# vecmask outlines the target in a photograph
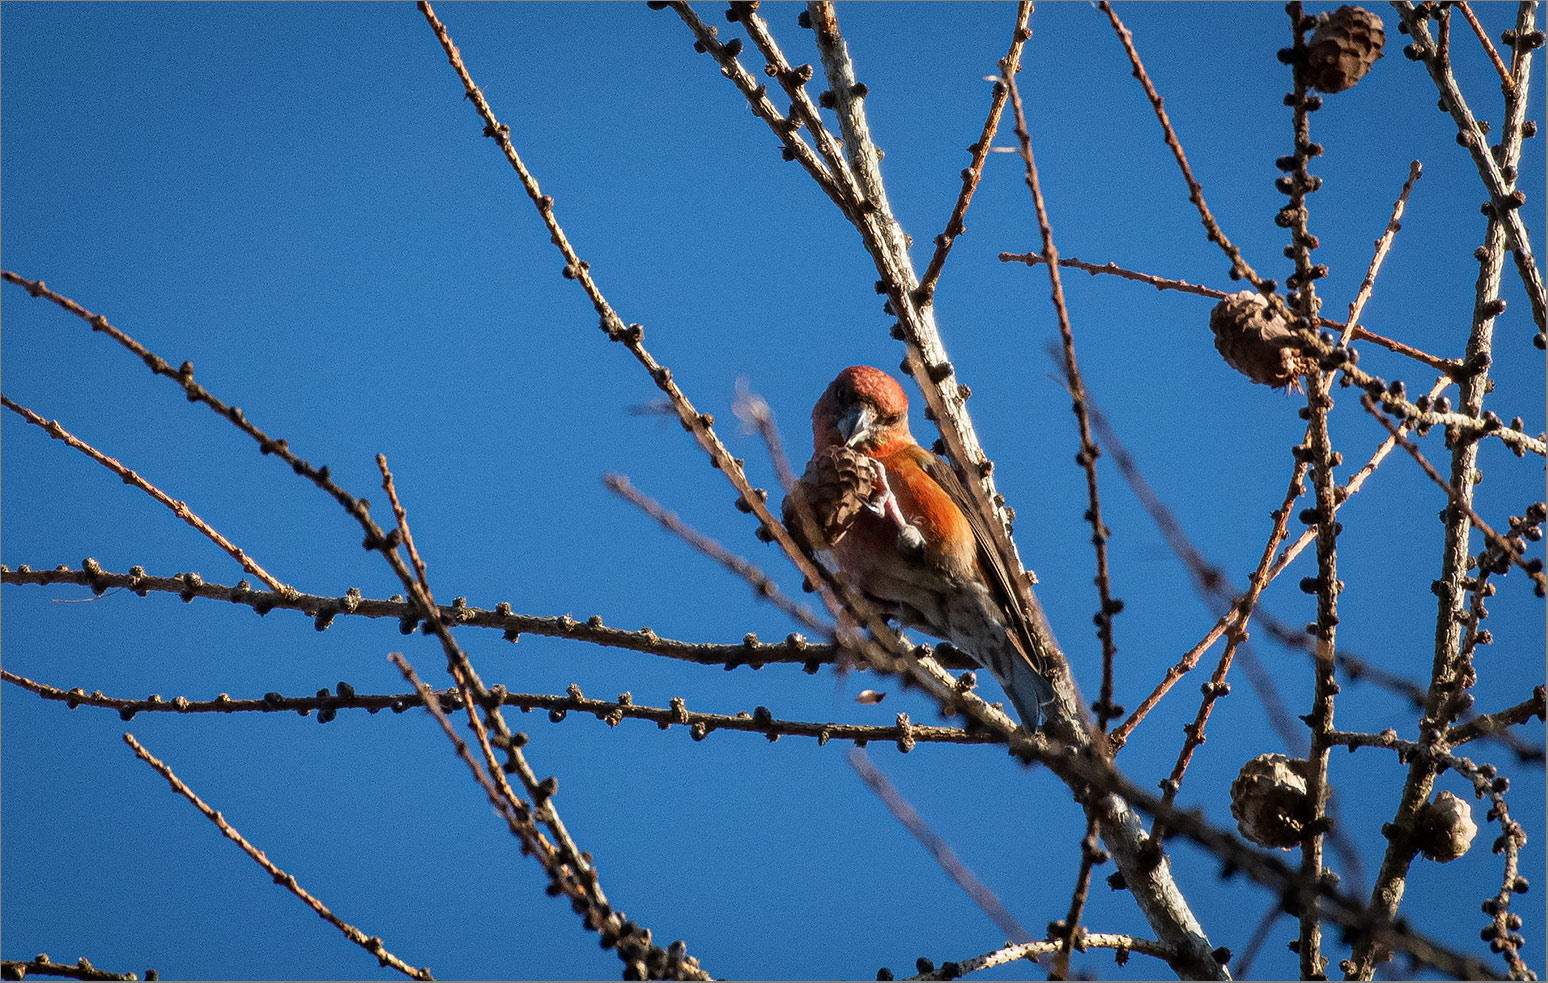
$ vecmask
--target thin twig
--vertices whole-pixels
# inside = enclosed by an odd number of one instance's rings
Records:
[[[1509,562],[1525,571],[1537,585],[1539,597],[1548,591],[1548,579],[1544,576],[1542,560],[1535,558],[1528,560],[1477,514],[1465,496],[1441,475],[1413,442],[1400,435],[1397,430],[1368,397],[1362,397],[1362,405],[1413,458],[1432,481],[1445,491],[1453,506],[1464,513],[1473,526],[1477,527],[1491,545]]]
[[[1383,233],[1375,242],[1375,252],[1354,300],[1350,303],[1349,313],[1339,339],[1339,345],[1347,344],[1358,326],[1358,320],[1373,290],[1376,277],[1396,235],[1401,227],[1401,218],[1404,212],[1407,200],[1415,184],[1422,174],[1422,164],[1416,160],[1411,162],[1409,174],[1395,203],[1392,215]]]
[[[1545,687],[1540,684],[1534,688],[1532,697],[1507,709],[1493,713],[1480,715],[1466,724],[1453,727],[1446,732],[1444,740],[1446,744],[1453,747],[1482,737],[1489,736],[1505,728],[1535,719],[1542,722],[1548,709],[1548,704],[1545,700]]]
[[[1459,128],[1459,140],[1468,150],[1490,196],[1491,216],[1502,222],[1540,333],[1548,331],[1548,293],[1532,252],[1531,240],[1520,210],[1526,196],[1514,188],[1519,148],[1514,160],[1507,153],[1503,163],[1494,158],[1484,132],[1468,107],[1447,60],[1441,58],[1426,26],[1426,18],[1419,14],[1413,3],[1400,0],[1394,4],[1414,41],[1413,49],[1426,66],[1446,108]],[[1519,16],[1516,32],[1521,41],[1515,49],[1511,76],[1516,79],[1508,95],[1510,99],[1519,99],[1524,111],[1527,73],[1520,68],[1530,62],[1530,48],[1525,46],[1525,35],[1531,32],[1531,14],[1525,14],[1529,25],[1522,29]],[[1519,146],[1520,121],[1514,113],[1507,112],[1507,125],[1501,139]]]
[[[544,711],[556,722],[572,713],[589,716],[615,727],[624,719],[648,720],[663,730],[686,725],[696,741],[718,731],[753,733],[772,740],[787,736],[817,739],[820,746],[836,740],[862,746],[874,742],[896,744],[905,754],[919,743],[1006,744],[1005,736],[981,730],[916,724],[904,720],[892,725],[869,725],[837,722],[799,721],[774,717],[765,707],[729,714],[690,711],[683,700],[674,697],[667,708],[636,704],[628,692],[613,700],[587,698],[574,684],[565,694],[526,694],[495,690],[483,704]],[[347,685],[337,694],[290,697],[275,692],[258,699],[232,698],[223,693],[210,700],[190,700],[185,697],[132,699],[104,695],[100,690],[89,693],[78,687],[67,690],[42,683],[1,668],[0,679],[54,702],[115,710],[125,721],[140,713],[295,713],[304,717],[317,710],[320,718],[343,709],[362,709],[374,714],[384,709],[399,713],[424,704],[424,693],[360,694]],[[460,691],[456,689],[432,691],[437,708],[447,712],[466,707]]]
[[[567,639],[652,654],[697,664],[730,668],[741,666],[761,667],[766,664],[802,664],[815,673],[818,666],[841,660],[840,650],[832,644],[809,642],[801,633],[791,633],[780,642],[763,642],[750,633],[737,643],[696,643],[661,637],[651,629],[628,630],[606,625],[599,614],[581,621],[567,615],[539,616],[513,613],[505,601],[490,609],[468,606],[465,598],[457,597],[451,604],[438,606],[440,617],[450,626],[501,630],[512,643],[524,634]],[[272,592],[253,590],[245,579],[234,586],[208,582],[194,572],[168,577],[147,576],[139,565],[124,573],[105,571],[90,557],[79,570],[65,566],[39,571],[24,564],[14,570],[0,565],[0,580],[7,584],[36,585],[68,584],[86,587],[99,595],[116,588],[144,596],[151,592],[175,594],[190,602],[195,599],[218,600],[249,607],[262,616],[273,610],[293,610],[313,618],[318,631],[328,629],[338,618],[350,616],[397,620],[401,634],[416,632],[422,620],[416,602],[364,597],[353,587],[342,598],[300,593],[288,599]]]
[[[519,815],[528,807],[507,781],[506,772],[516,774],[532,804],[531,814],[547,829],[555,849],[535,854],[550,879],[550,892],[566,894],[588,928],[602,935],[605,948],[615,948],[628,974],[643,977],[651,965],[665,967],[657,972],[685,979],[708,979],[695,958],[674,955],[650,941],[648,933],[611,904],[603,890],[588,854],[582,852],[569,832],[553,802],[558,780],[551,777],[539,780],[522,750],[527,740],[510,729],[488,689],[442,619],[429,590],[405,564],[396,547],[402,542],[411,556],[418,554],[406,525],[400,525],[386,535],[372,522],[361,520],[367,531],[367,546],[381,553],[420,608],[429,630],[439,639],[448,661],[448,670],[457,684],[486,769],[500,800],[506,802],[511,814]],[[378,465],[383,477],[383,487],[400,515],[393,478],[384,458],[378,455]],[[502,767],[495,757],[495,740],[506,753],[508,766]]]
[[[186,361],[175,369],[165,360],[110,323],[104,315],[91,312],[69,298],[49,289],[42,280],[32,281],[8,271],[0,271],[0,279],[23,287],[34,297],[46,299],[88,323],[94,331],[107,335],[142,360],[154,374],[167,378],[180,386],[190,402],[203,403],[257,442],[262,454],[272,454],[301,476],[314,483],[354,515],[359,506],[358,500],[331,479],[330,469],[326,466],[314,466],[291,452],[286,440],[273,438],[248,420],[240,407],[223,402],[195,380],[193,363]]]
[[[1450,64],[1450,52],[1449,48],[1451,3],[1441,3],[1436,13],[1438,19],[1437,46],[1436,58],[1449,68]]]
[[[1508,94],[1514,89],[1514,81],[1493,43],[1472,10],[1467,0],[1455,0],[1453,6],[1460,9],[1500,77],[1503,90]]]
[[[340,930],[349,940],[375,956],[383,967],[390,967],[413,979],[434,980],[429,970],[408,965],[385,948],[380,938],[370,936],[339,918],[323,903],[300,886],[295,877],[279,868],[229,824],[221,814],[208,805],[172,772],[171,768],[149,753],[132,734],[124,733],[123,739],[136,755],[168,781],[173,791],[185,798],[267,872],[273,879],[300,899],[318,915]]]
[[[1035,942],[1007,945],[1001,948],[963,961],[947,963],[935,971],[905,978],[909,980],[928,981],[953,980],[969,974],[1025,960],[1035,960],[1038,956],[1054,952],[1060,943],[1052,941]],[[1083,933],[1081,940],[1082,949],[1114,949],[1119,965],[1124,965],[1132,952],[1171,962],[1176,958],[1175,952],[1163,944],[1130,935],[1114,933]]]
[[[1153,85],[1134,44],[1132,34],[1124,25],[1107,0],[1101,0],[1097,6],[1106,14],[1128,57],[1135,76],[1142,85],[1162,128],[1164,140],[1173,153],[1189,191],[1189,199],[1195,206],[1208,235],[1208,239],[1219,246],[1231,263],[1232,279],[1246,279],[1265,296],[1275,297],[1276,284],[1259,276],[1243,257],[1240,250],[1226,236],[1206,204],[1201,186],[1194,176],[1188,161],[1164,108],[1164,101]]]
[[[1163,796],[1169,803],[1174,800],[1195,751],[1205,740],[1205,729],[1215,702],[1229,691],[1227,677],[1237,650],[1248,638],[1247,627],[1261,595],[1268,582],[1268,569],[1278,547],[1287,535],[1288,521],[1295,502],[1304,491],[1305,463],[1297,461],[1293,468],[1289,486],[1279,508],[1273,513],[1274,523],[1258,564],[1250,578],[1248,592],[1233,604],[1234,623],[1228,633],[1225,649],[1209,682],[1202,687],[1204,696],[1193,722],[1184,728],[1185,740],[1170,775],[1162,784]]]
[[[1258,953],[1276,922],[1285,913],[1281,905],[1276,902],[1271,903],[1238,956],[1234,971],[1236,976],[1241,979],[1250,979],[1250,971]]]
[[[1327,804],[1331,793],[1328,777],[1329,746],[1325,737],[1334,725],[1335,699],[1338,689],[1335,677],[1336,657],[1337,597],[1344,584],[1338,579],[1337,554],[1336,487],[1333,475],[1334,461],[1327,412],[1331,407],[1331,372],[1313,371],[1306,387],[1311,415],[1306,445],[1310,458],[1315,503],[1318,573],[1315,579],[1317,600],[1315,678],[1312,710],[1309,715],[1311,734],[1307,772],[1307,797],[1312,814],[1302,846],[1302,874],[1309,882],[1322,873]],[[1321,955],[1321,916],[1307,905],[1301,910],[1300,958],[1303,979],[1325,972],[1327,958]],[[1300,20],[1300,3],[1291,3],[1293,18]],[[1309,293],[1312,285],[1305,283],[1301,289]]]
[[[973,902],[1012,942],[1029,942],[1036,939],[1000,901],[996,894],[976,876],[869,759],[864,750],[857,746],[848,753],[846,761],[896,819],[925,849],[940,867]]]
[[[633,486],[625,476],[608,472],[602,479],[605,487],[653,519],[669,532],[712,560],[746,580],[759,597],[767,600],[808,629],[831,638],[834,632],[833,626],[820,620],[815,612],[785,595],[772,580],[755,565],[727,549],[714,539],[695,530],[675,514]]]
[[[1083,516],[1091,526],[1096,565],[1095,583],[1099,593],[1099,608],[1094,618],[1102,650],[1102,680],[1095,708],[1098,728],[1105,732],[1110,721],[1120,714],[1114,703],[1114,663],[1116,648],[1113,633],[1113,619],[1123,606],[1112,594],[1107,548],[1110,530],[1103,521],[1095,463],[1101,452],[1091,432],[1087,395],[1076,358],[1074,338],[1059,271],[1057,251],[1040,182],[1020,92],[1012,73],[1002,74],[1001,82],[1009,88],[1014,114],[1014,129],[1024,166],[1024,178],[1032,197],[1044,256],[1051,283],[1051,296],[1060,332],[1063,371],[1077,425],[1079,448],[1076,458],[1084,473],[1089,506]],[[1067,971],[1068,949],[1061,950],[1061,959]]]
[[[452,744],[456,754],[467,766],[474,779],[483,789],[491,806],[507,823],[508,827],[522,842],[525,849],[550,857],[555,849],[543,836],[532,821],[530,808],[527,803],[507,797],[490,776],[490,771],[472,755],[466,741],[457,732],[442,706],[443,698],[420,679],[413,668],[399,652],[389,653],[389,659],[415,689],[419,704],[432,715]]]
[[[1230,292],[1193,284],[1184,280],[1167,278],[1123,268],[1112,262],[1099,265],[1072,258],[1060,257],[1059,265],[1084,271],[1091,275],[1111,275],[1152,286],[1159,291],[1172,290],[1218,299],[1230,296]],[[1443,372],[1453,373],[1461,367],[1461,360],[1444,358],[1430,354],[1401,342],[1375,333],[1360,325],[1349,328],[1347,323],[1319,316],[1319,326],[1341,331],[1349,330],[1351,339],[1363,340],[1413,359]],[[1040,254],[1002,252],[999,256],[1000,262],[1012,262],[1035,265],[1043,261]]]
[[[1061,937],[1058,951],[1054,958],[1050,979],[1068,979],[1071,955],[1078,943],[1084,949],[1084,931],[1081,927],[1081,922],[1088,899],[1093,869],[1098,862],[1105,862],[1107,855],[1101,848],[1099,837],[1099,824],[1096,816],[1088,810],[1085,830],[1081,840],[1081,859],[1075,884],[1065,918],[1052,926]]]
[[[1004,80],[1013,79],[1019,71],[1023,47],[1032,34],[1028,25],[1033,5],[1029,1],[1018,4],[1016,23],[1010,47],[1006,54],[997,64],[1001,81],[993,86],[990,107],[978,139],[969,149],[972,155],[970,165],[961,173],[962,187],[943,232],[934,239],[935,250],[920,281],[918,292],[924,299],[933,297],[944,264],[956,238],[965,231],[964,218],[974,193],[981,179],[984,165],[999,127],[1009,89]]]
[[[83,956],[75,964],[54,963],[45,952],[28,961],[6,960],[0,963],[0,980],[22,980],[31,975],[52,976],[87,981],[132,981],[140,979],[135,973],[116,973],[98,968]],[[146,980],[159,980],[159,975],[155,969],[149,969],[146,973]]]
[[[765,446],[782,489],[788,493],[795,483],[796,478],[783,445],[773,412],[766,399],[750,389],[747,378],[743,377],[736,381],[736,394],[732,404],[733,413],[745,424],[758,432]]]
[[[1315,884],[1322,876],[1327,807],[1331,794],[1328,776],[1329,745],[1326,737],[1335,725],[1337,600],[1343,585],[1338,579],[1337,535],[1341,527],[1334,519],[1338,504],[1333,469],[1336,463],[1328,426],[1333,372],[1318,368],[1308,373],[1306,383],[1308,427],[1296,467],[1295,484],[1308,463],[1315,500],[1315,522],[1318,572],[1314,582],[1317,604],[1313,703],[1306,719],[1311,730],[1305,777],[1309,815],[1300,849],[1303,885]],[[1293,146],[1292,165],[1286,178],[1288,202],[1277,219],[1292,231],[1286,253],[1294,259],[1295,271],[1287,280],[1290,302],[1298,323],[1310,333],[1320,314],[1321,301],[1316,292],[1316,280],[1328,274],[1327,265],[1312,263],[1312,250],[1319,240],[1310,233],[1307,197],[1318,189],[1321,181],[1309,173],[1310,162],[1322,149],[1310,139],[1310,114],[1322,107],[1322,97],[1310,93],[1304,67],[1307,57],[1305,34],[1312,24],[1297,0],[1285,5],[1292,32],[1292,90],[1285,101],[1292,107]],[[1299,899],[1299,960],[1302,979],[1321,977],[1328,961],[1322,954],[1322,914],[1304,898]]]
[[[409,528],[406,513],[397,495],[393,478],[384,455],[376,454],[376,462],[383,477],[383,487],[388,496],[393,515],[419,584],[428,596],[430,591],[426,566],[418,551]]]
[[[1220,618],[1208,634],[1167,671],[1162,680],[1128,718],[1111,733],[1110,739],[1115,749],[1123,747],[1134,729],[1160,701],[1178,680],[1195,666],[1202,655],[1221,635],[1231,634],[1234,638],[1243,632],[1251,606],[1244,610],[1234,605],[1232,610]],[[1292,505],[1300,490],[1305,467],[1298,462],[1284,502],[1273,514],[1274,523],[1264,552],[1265,558],[1271,558],[1277,545],[1285,537]],[[1250,580],[1250,593],[1254,600],[1274,577],[1276,573],[1261,561]],[[1208,696],[1200,711],[1205,720],[1212,701]],[[1218,686],[1210,685],[1211,696],[1217,695]],[[1180,757],[1179,766],[1186,768],[1186,757]],[[1222,664],[1227,670],[1230,663],[1223,658]],[[1184,756],[1192,752],[1185,744]],[[1190,732],[1190,741],[1197,737],[1196,733]]]
[[[297,595],[295,589],[281,583],[241,549],[199,517],[183,502],[174,499],[141,475],[67,431],[57,420],[49,421],[5,396],[0,396],[0,403],[34,425],[40,427],[52,438],[63,442],[115,473],[126,483],[138,488],[173,512],[177,517],[209,539],[239,563],[243,569],[257,577],[278,594],[293,597]]]

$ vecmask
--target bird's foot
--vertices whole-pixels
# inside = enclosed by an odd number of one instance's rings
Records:
[[[897,498],[888,483],[885,465],[873,458],[868,458],[873,477],[873,488],[871,496],[866,505],[872,512],[892,522],[899,528],[900,534],[913,528],[903,514]]]

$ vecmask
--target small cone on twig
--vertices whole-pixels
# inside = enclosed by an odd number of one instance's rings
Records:
[[[1240,832],[1248,839],[1262,846],[1289,849],[1302,843],[1306,824],[1311,815],[1305,776],[1307,761],[1300,759],[1291,759],[1281,754],[1262,754],[1248,761],[1241,769],[1230,790],[1232,815],[1237,819]]]
[[[1305,65],[1305,78],[1308,86],[1326,93],[1337,93],[1353,87],[1382,56],[1385,34],[1380,16],[1360,7],[1345,5],[1332,12],[1318,15],[1316,28],[1307,43],[1307,59]]]
[[[1250,290],[1242,290],[1221,300],[1210,312],[1210,326],[1215,338],[1215,346],[1228,364],[1255,382],[1273,387],[1299,389],[1299,376],[1315,368],[1316,360],[1302,352],[1301,343],[1282,317],[1271,309],[1265,296]]]
[[[844,447],[834,447],[814,455],[801,478],[786,496],[783,503],[783,521],[799,544],[813,552],[829,549],[843,538],[859,513],[873,497],[875,474],[869,459],[864,455]]]
[[[1418,836],[1419,848],[1426,858],[1442,863],[1447,863],[1464,855],[1470,847],[1478,828],[1471,816],[1471,804],[1448,791],[1442,791],[1430,802],[1423,806],[1418,817]]]

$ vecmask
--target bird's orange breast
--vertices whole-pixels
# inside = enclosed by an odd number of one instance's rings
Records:
[[[886,467],[889,483],[907,520],[918,529],[925,541],[929,557],[953,574],[964,575],[974,568],[977,551],[973,530],[962,510],[949,494],[926,470],[931,454],[916,443],[899,441],[878,449],[872,456]]]

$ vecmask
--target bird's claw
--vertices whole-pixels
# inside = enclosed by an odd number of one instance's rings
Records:
[[[897,546],[900,554],[907,560],[911,562],[923,562],[925,557],[926,544],[923,536],[914,525],[905,523],[899,532],[897,539]]]
[[[871,467],[874,483],[871,497],[866,503],[866,507],[877,515],[892,522],[899,528],[900,537],[913,528],[903,514],[896,495],[891,489],[887,479],[886,468],[882,463],[872,458],[868,458]],[[918,530],[913,530],[916,536]]]

